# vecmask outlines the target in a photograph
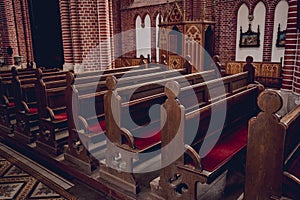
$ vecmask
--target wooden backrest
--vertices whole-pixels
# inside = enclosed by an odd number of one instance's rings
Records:
[[[109,139],[113,142],[120,142],[120,128],[126,127],[129,130],[135,127],[137,123],[139,126],[147,124],[151,121],[148,115],[149,108],[155,104],[162,104],[165,99],[164,91],[164,87],[167,82],[171,80],[176,80],[182,84],[182,86],[199,83],[207,80],[211,80],[215,78],[215,74],[214,70],[202,72],[164,79],[131,86],[119,88],[116,88],[117,84],[115,78],[111,78],[107,80],[107,84],[109,89],[104,98],[105,120],[117,120],[107,122],[107,135]],[[130,111],[130,117],[136,124],[129,123],[127,109],[131,110]],[[111,116],[113,112],[115,116]],[[116,119],[113,118],[117,115]],[[118,126],[114,125],[118,124]]]
[[[225,70],[225,74],[234,74],[239,73],[243,71],[243,62],[240,62],[230,61],[226,63]]]
[[[64,107],[65,105],[65,100],[64,91],[66,87],[67,82],[66,81],[66,74],[67,72],[60,74],[62,73],[56,74],[58,73],[46,73],[45,79],[44,80],[44,75],[40,69],[37,69],[36,73],[35,94],[36,94],[38,110],[40,117],[45,118],[49,117],[48,115],[47,117],[47,112],[46,107],[55,108]]]
[[[92,84],[95,84],[95,82],[105,81],[107,77],[107,76],[112,75],[116,77],[116,78],[120,78],[124,76],[128,77],[140,75],[156,73],[156,72],[160,72],[162,71],[160,67],[153,67],[151,68],[144,69],[136,68],[138,69],[133,69],[126,71],[115,72],[108,74],[110,73],[91,75],[93,76],[83,76],[82,78],[81,74],[75,74],[75,85],[88,83]]]
[[[163,79],[134,85],[126,87],[118,88],[117,91],[120,96],[122,96],[122,101],[126,102],[127,101],[137,99],[141,97],[139,96],[144,96],[143,94],[139,95],[145,91],[156,93],[157,91],[162,92],[164,91],[164,86],[167,82],[175,79],[181,86],[186,86],[195,84],[214,79],[216,78],[215,71],[213,70],[208,70],[210,71],[205,71],[191,74],[181,75],[173,77]],[[133,92],[134,90],[134,95],[130,96]]]
[[[269,77],[276,78],[281,77],[281,65],[280,63],[264,62],[261,65],[261,69],[260,76],[265,77]]]
[[[252,65],[254,66],[255,70],[255,77],[268,77],[277,78],[281,77],[281,63],[279,62],[253,62]],[[225,72],[225,74],[235,74],[243,71],[243,67],[244,67],[246,63],[244,62],[234,61],[230,61],[226,63]]]
[[[68,86],[66,90],[67,112],[71,119],[73,119],[73,115],[75,116],[80,115],[85,118],[90,117],[91,113],[98,115],[103,115],[104,111],[103,100],[104,95],[107,91],[106,81],[99,81],[95,83],[92,79],[88,84],[86,78],[83,82],[81,78],[74,78],[73,74],[68,74]],[[152,67],[147,69],[132,70],[125,73],[125,77],[123,77],[124,73],[117,73],[109,74],[109,76],[114,76],[116,79],[121,78],[118,82],[118,87],[132,86],[138,84],[138,83],[149,82],[153,80],[160,80],[180,75],[185,73],[184,69],[179,70],[175,70],[161,71],[161,69],[156,67]],[[76,122],[73,120],[69,120],[69,127],[74,127]],[[209,74],[210,76],[214,76],[214,71],[210,71],[208,72],[204,72],[204,74]],[[102,80],[102,77],[108,77],[104,75],[105,76],[100,77]],[[77,84],[79,83],[85,83],[83,84]],[[85,108],[82,110],[79,108]],[[96,78],[99,79],[99,77]],[[96,112],[93,111],[96,110]]]
[[[297,106],[296,108],[281,119],[275,114],[282,106],[283,102],[279,94],[273,90],[267,90],[261,94],[260,94],[257,101],[261,111],[257,116],[249,120],[249,130],[247,150],[246,170],[245,193],[245,199],[261,199],[280,198],[282,193],[282,178],[284,161],[291,151],[299,144],[300,138],[299,134],[300,126],[300,106]]]
[[[219,126],[215,126],[214,130],[226,127],[233,127],[233,125],[243,118],[251,116],[256,109],[255,103],[258,92],[257,85],[249,89],[248,90],[247,75],[244,71],[242,73],[221,78],[190,86],[177,89],[173,89],[176,91],[180,91],[180,93],[176,95],[178,102],[176,106],[183,108],[185,114],[180,123],[190,126],[196,121],[200,121],[196,124],[199,125],[197,138],[195,138],[194,145],[199,144],[203,139],[209,126],[212,109],[213,108],[215,112],[226,113],[226,119],[224,123]],[[191,102],[189,96],[185,95],[192,89],[199,92],[197,96],[198,97],[197,101]],[[173,82],[167,84],[171,88],[176,88],[178,84]],[[165,134],[171,135],[170,139],[176,136],[176,132],[171,133],[169,132]],[[176,108],[168,107],[165,111],[172,113],[172,109],[178,109]],[[171,92],[169,88],[165,88],[165,93],[169,94]],[[216,91],[216,93],[210,91],[211,89]],[[174,125],[180,122],[172,122]],[[165,141],[166,144],[171,141]],[[173,114],[168,114],[166,115],[170,116]],[[189,138],[188,134],[185,138]],[[171,98],[175,98],[172,95]],[[245,105],[244,109],[241,109]],[[208,95],[210,93],[213,95]],[[237,107],[241,108],[237,109]]]
[[[12,81],[13,83],[13,100],[15,104],[16,111],[22,109],[21,102],[21,101],[25,101],[27,103],[32,102],[36,102],[36,96],[34,86],[35,86],[36,78],[27,78],[23,79],[18,77],[20,76],[14,76]]]

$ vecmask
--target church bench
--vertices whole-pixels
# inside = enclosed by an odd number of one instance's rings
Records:
[[[26,143],[30,143],[36,140],[38,134],[39,128],[39,120],[38,105],[35,88],[35,85],[37,81],[37,76],[40,76],[43,72],[43,82],[51,82],[48,84],[54,84],[58,80],[64,80],[67,72],[65,71],[52,71],[48,70],[44,72],[40,69],[36,69],[34,78],[28,78],[20,77],[17,75],[13,76],[13,81],[14,97],[13,99],[15,104],[16,120],[16,124],[14,132],[14,137],[18,139],[21,142]]]
[[[159,67],[152,67],[150,68],[141,68],[133,69],[126,71],[116,71],[116,72],[99,74],[100,73],[95,74],[91,74],[90,76],[85,75],[87,74],[82,75],[82,73],[81,73],[77,75],[75,73],[76,80],[76,84],[92,83],[94,82],[105,81],[107,76],[109,75],[113,75],[118,78],[120,78],[124,76],[128,76],[128,77],[140,75],[156,73],[156,72],[160,72],[163,70]]]
[[[160,171],[160,177],[151,182],[151,190],[154,199],[198,199],[197,194],[197,184],[213,184],[215,180],[231,167],[231,163],[234,159],[238,158],[245,149],[247,141],[247,122],[249,118],[257,113],[256,102],[260,87],[256,85],[240,85],[241,89],[236,88],[232,90],[229,83],[224,95],[220,90],[213,98],[209,96],[210,103],[195,109],[186,109],[182,102],[180,95],[183,91],[176,82],[171,82],[167,84],[165,91],[168,99],[163,105],[162,120],[166,122],[162,125],[161,135],[162,135],[161,143],[162,147],[162,168]],[[224,118],[224,124],[222,124],[222,115]]]
[[[84,167],[88,173],[95,169],[99,164],[97,159],[90,155],[90,151],[94,151],[99,147],[93,143],[103,141],[102,136],[98,133],[104,132],[98,126],[98,121],[104,118],[104,113],[103,98],[105,93],[107,92],[106,81],[102,81],[102,76],[99,82],[93,82],[93,78],[89,84],[86,80],[82,81],[82,78],[75,78],[70,72],[67,77],[68,82],[66,90],[67,111],[68,115],[69,138],[69,151],[65,156],[70,161],[75,163],[77,159]],[[130,74],[128,71],[123,77],[115,73],[109,75],[119,78],[118,86],[121,87],[154,80],[159,80],[180,75],[185,73],[185,70],[172,70],[156,72],[150,69],[139,70],[135,70]],[[213,71],[203,73],[213,76]],[[78,133],[78,129],[81,129],[80,133]],[[89,147],[93,146],[94,150]],[[95,107],[97,111],[93,111]],[[77,127],[74,125],[77,124]]]
[[[159,81],[150,82],[146,84],[142,84],[129,87],[115,88],[115,83],[108,83],[110,88],[105,98],[105,107],[106,135],[109,141],[106,156],[106,163],[100,166],[100,176],[107,181],[133,193],[139,192],[139,186],[135,177],[133,168],[140,163],[133,163],[132,159],[138,159],[140,154],[150,151],[154,148],[159,148],[160,142],[160,118],[156,115],[150,119],[149,114],[149,109],[155,104],[162,104],[166,98],[164,94],[164,85],[171,80],[177,80],[186,89],[182,96],[188,106],[192,103],[190,94],[195,91],[197,97],[196,101],[204,105],[210,102],[202,98],[207,98],[206,82],[202,83],[200,82],[212,80],[216,77],[213,70],[211,78],[200,78],[201,72],[194,76],[188,75],[172,79],[172,78]],[[232,76],[232,81],[229,76],[222,80],[226,82],[234,82],[237,84],[247,85],[247,73],[240,73],[242,74]],[[121,184],[116,181],[122,177],[125,179]],[[236,91],[235,84],[231,84],[232,88]],[[113,159],[117,155],[121,155],[119,159]],[[198,81],[193,83],[191,80],[196,78]],[[212,82],[211,85],[213,87],[217,85]],[[117,170],[122,170],[127,172],[120,172]],[[132,119],[133,123],[127,118]]]
[[[282,184],[287,183],[286,187],[288,191],[294,187],[299,189],[300,180],[299,166],[300,162],[299,152],[300,136],[300,105],[296,106],[293,110],[288,113],[281,118],[276,114],[283,105],[283,101],[280,95],[275,90],[267,90],[258,97],[258,104],[261,111],[257,116],[249,120],[249,131],[247,148],[246,167],[245,193],[243,198],[247,199],[279,199],[283,196],[282,189]],[[297,197],[291,197],[294,199],[299,199],[299,190],[293,195],[298,195]]]
[[[14,93],[13,100],[15,107],[16,119],[16,123],[14,129],[14,137],[18,139],[21,142],[29,143],[33,142],[36,137],[37,131],[36,127],[38,127],[38,115],[37,102],[35,96],[35,86],[36,78],[22,79],[17,76],[13,76],[13,87]]]
[[[282,66],[281,62],[254,62],[252,63],[255,69],[255,80],[259,82],[265,86],[266,87],[277,88],[281,88],[282,76],[281,74],[282,70]],[[245,66],[246,62],[232,61],[230,61],[226,63],[225,70],[225,75],[238,73],[243,71],[243,67]]]
[[[166,73],[170,73],[166,71],[164,72],[162,71],[160,67],[152,67],[154,68],[140,69],[136,69],[128,71],[122,72],[116,72],[109,74],[101,74],[85,77],[81,77],[81,74],[75,75],[74,83],[76,86],[76,88],[80,94],[88,94],[92,93],[106,89],[105,82],[106,78],[111,75],[113,75],[118,78],[126,79],[132,77],[145,75],[159,73],[161,74]]]
[[[56,80],[58,77],[54,77],[54,81],[50,78],[48,82],[45,82],[43,76],[40,71],[38,71],[36,89],[36,95],[39,97],[38,102],[38,107],[40,120],[39,121],[40,134],[37,141],[37,148],[48,152],[55,155],[61,154],[63,150],[62,147],[67,144],[68,136],[67,118],[65,96],[65,90],[67,85],[67,81],[65,75],[62,79]],[[76,76],[81,77],[86,77],[87,80],[91,77],[96,77],[96,81],[99,77],[99,74],[104,74],[105,77],[108,73],[125,74],[123,73],[133,74],[134,69],[138,70],[137,71],[145,67],[136,66],[132,67],[129,67],[122,69],[121,68],[102,71],[84,72],[75,74]],[[160,70],[158,67],[154,69],[144,69],[149,71]],[[47,80],[46,76],[45,80]]]
[[[65,93],[64,93],[66,86],[66,74],[59,80],[55,79],[53,82],[51,79],[46,79],[49,81],[44,81],[43,74],[38,70],[37,79],[35,85],[35,91],[37,100],[39,120],[39,134],[36,141],[36,147],[43,152],[46,152],[53,155],[57,155],[63,152],[62,151],[63,145],[65,145],[67,140],[68,134],[66,130],[67,128],[67,120],[65,100]]]
[[[29,69],[31,70],[25,69],[17,69],[13,67],[8,75],[3,77],[0,76],[0,95],[1,93],[0,112],[1,120],[0,125],[3,130],[8,133],[11,133],[13,130],[15,122],[15,103],[13,100],[13,91],[14,91],[12,82],[13,76],[17,76],[23,79],[28,78],[34,78],[35,76],[35,69]],[[57,69],[48,69],[50,70],[46,70],[46,72],[57,71]]]

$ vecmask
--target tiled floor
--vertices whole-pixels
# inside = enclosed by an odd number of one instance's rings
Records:
[[[102,192],[94,189],[87,184],[82,182],[76,178],[68,176],[67,180],[53,173],[39,164],[27,158],[21,154],[13,150],[8,153],[12,158],[16,157],[21,161],[19,162],[27,163],[34,171],[38,171],[53,181],[65,188],[63,189],[71,195],[75,196],[76,199],[83,200],[106,200],[111,199],[106,195]],[[242,172],[230,171],[226,175],[222,180],[218,181],[215,185],[203,194],[201,195],[201,199],[206,200],[233,200],[239,197],[243,190],[243,185],[244,177]],[[53,199],[65,199],[58,196],[58,194],[48,189],[41,181],[35,180],[32,184],[35,186],[31,188],[28,194],[29,195],[27,199],[46,199],[52,195]],[[12,192],[11,193],[11,197],[14,195],[13,190],[15,193],[22,194],[18,190],[23,187],[23,183],[18,180],[18,184],[13,184],[12,186],[10,182],[5,182],[6,185],[2,185],[1,178],[0,181],[0,199],[18,199],[16,198],[7,198],[1,197],[1,191],[4,191],[3,187]],[[30,176],[28,173],[24,172],[24,170],[15,165],[11,165],[12,167],[8,170],[4,170],[3,175],[16,174],[23,177]],[[8,152],[10,148],[0,143],[0,153],[4,151]],[[138,199],[149,199],[147,194],[140,194]],[[145,175],[144,180],[150,180],[150,175]],[[200,186],[198,190],[202,191],[202,186]],[[145,183],[143,187],[148,187]],[[4,160],[3,162],[9,162]],[[41,195],[48,194],[45,196]],[[0,169],[0,173],[2,172]],[[1,167],[1,161],[0,164]]]
[[[54,184],[47,181],[43,182],[38,179],[30,174],[26,172],[18,166],[17,166],[6,159],[0,156],[0,199],[15,199],[13,200],[21,199],[25,199],[32,200],[30,199],[48,200],[53,199],[51,200],[68,199],[75,199],[75,197],[64,191],[63,194],[61,192],[54,189],[56,186],[52,185]]]

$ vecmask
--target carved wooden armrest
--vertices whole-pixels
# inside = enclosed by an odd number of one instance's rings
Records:
[[[29,108],[36,107],[37,107],[37,102],[29,102],[25,103],[27,104]]]
[[[4,95],[2,95],[3,101],[3,103],[7,106],[9,106],[9,102],[8,98]]]
[[[192,160],[195,168],[201,171],[202,171],[201,159],[199,155],[191,146],[186,144],[185,147],[185,154],[187,154]]]
[[[85,118],[80,115],[78,117],[78,122],[79,124],[78,125],[79,127],[84,129],[84,133],[88,133],[89,132],[88,129],[89,126]]]
[[[26,113],[30,112],[29,111],[29,108],[26,102],[25,101],[21,101],[21,105],[23,109],[25,112]]]
[[[54,113],[60,113],[65,111],[66,110],[66,106],[61,107],[55,108],[52,109]]]
[[[55,119],[55,115],[53,111],[50,107],[46,107],[46,109],[51,120],[52,121],[56,120]]]
[[[134,138],[132,134],[131,135],[130,131],[125,128],[121,128],[120,131],[121,129],[121,135],[125,137],[129,144],[128,146],[132,148],[135,148],[134,142]]]
[[[300,181],[298,177],[297,179],[297,177],[293,175],[288,172],[284,171],[283,173],[285,177],[286,177],[290,180],[294,182],[299,185],[300,185]]]

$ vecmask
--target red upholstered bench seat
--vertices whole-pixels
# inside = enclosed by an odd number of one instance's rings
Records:
[[[139,150],[144,150],[153,146],[159,143],[160,143],[161,139],[161,133],[160,128],[156,127],[158,128],[151,128],[145,131],[137,136],[135,134],[134,139],[134,146]],[[126,141],[125,143],[129,145],[128,141],[127,143]]]
[[[244,148],[245,148],[247,144],[247,140],[248,132],[247,127],[241,127],[243,128],[237,130],[234,134],[232,134],[229,136],[218,142],[215,147],[211,150],[209,154],[202,159],[202,166],[204,170],[211,172],[215,170],[230,160],[230,159]]]
[[[34,114],[38,113],[38,108],[29,108],[28,111],[29,113]]]
[[[15,107],[15,103],[14,102],[10,102],[9,105],[9,107],[13,107],[11,108]]]
[[[96,133],[94,134],[105,132],[106,130],[106,124],[105,120],[101,120],[103,121],[99,121],[98,123],[94,123],[90,125],[89,124],[88,130],[91,132]]]
[[[218,142],[213,148],[205,157],[201,159],[202,169],[209,172],[213,172],[220,167],[230,160],[238,153],[244,148],[246,147],[247,143],[247,139],[248,133],[247,126],[243,126],[238,129],[232,134],[227,137],[226,137],[219,141]],[[191,163],[187,163],[190,165],[195,166],[195,164]]]
[[[54,117],[54,119],[59,121],[62,120],[66,120],[67,118],[67,113],[59,113],[61,114],[56,114]]]

